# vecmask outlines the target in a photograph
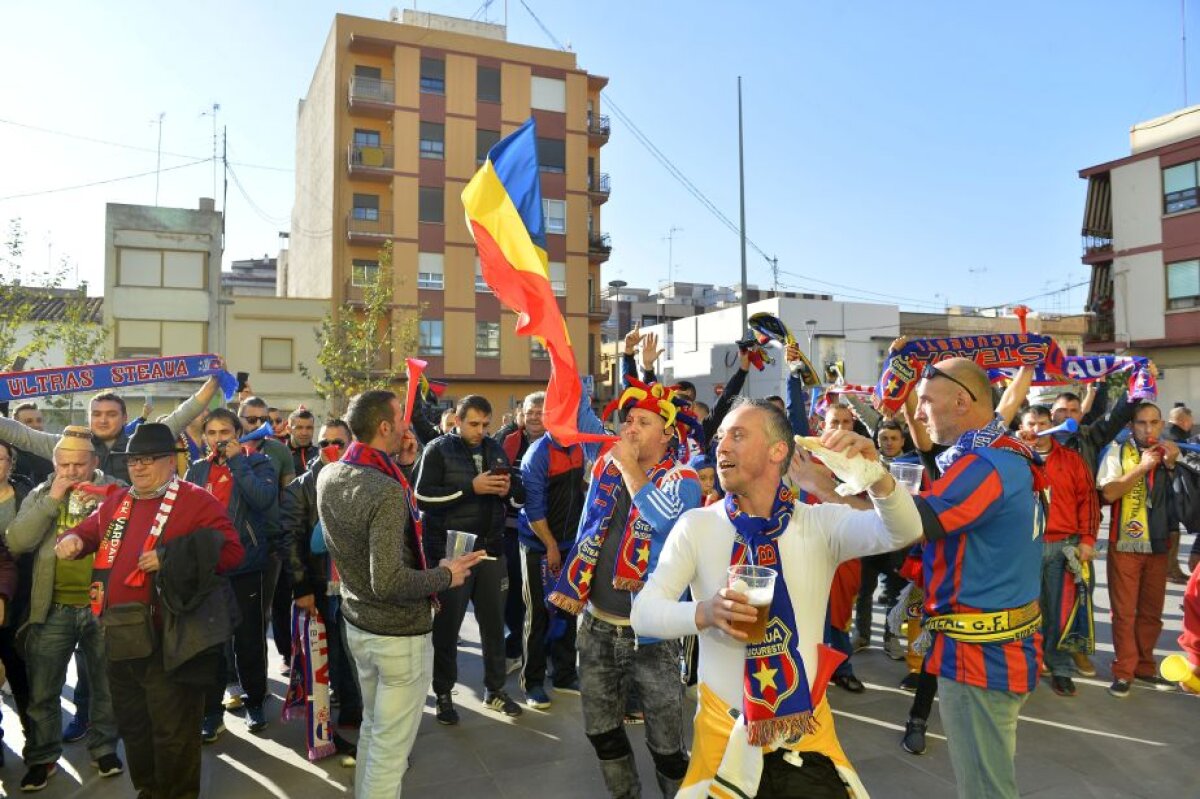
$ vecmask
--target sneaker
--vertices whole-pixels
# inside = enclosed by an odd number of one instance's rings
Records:
[[[903,690],[915,693],[918,689],[919,683],[919,674],[910,672],[902,680],[898,686]]]
[[[551,700],[541,685],[529,687],[525,692],[526,696],[525,704],[533,709],[544,710],[551,707]]]
[[[106,778],[116,776],[120,774],[124,771],[124,765],[118,756],[114,753],[110,753],[102,756],[97,760],[92,762],[92,766],[98,769],[99,774],[102,778]]]
[[[232,685],[227,688],[223,702],[223,707],[228,711],[237,711],[243,709],[244,705],[244,696],[240,685]]]
[[[905,732],[901,744],[903,749],[913,755],[922,755],[926,750],[926,738],[927,720],[915,718],[909,719],[905,726]]]
[[[58,767],[53,763],[48,764],[38,764],[31,766],[21,780],[20,785],[22,791],[27,792],[39,791],[45,788],[49,777],[56,773]]]
[[[290,663],[285,659],[281,664],[279,670],[281,676],[286,677],[290,677],[291,673],[291,667]]]
[[[85,737],[90,726],[89,720],[78,715],[76,715],[63,731],[63,741],[67,743],[72,743],[80,741]]]
[[[223,712],[206,715],[203,720],[201,731],[201,738],[203,743],[207,744],[215,742],[218,738],[220,733],[226,730],[223,720]]]
[[[1043,661],[1040,667],[1039,672],[1041,677],[1048,677],[1052,676],[1052,670],[1047,663]]]
[[[260,732],[265,729],[268,725],[262,705],[256,706],[246,705],[246,716],[247,728],[249,732],[254,733]]]
[[[1068,697],[1072,697],[1076,695],[1076,688],[1071,677],[1052,676],[1051,682],[1052,690],[1058,695]]]
[[[1118,679],[1114,679],[1108,689],[1109,694],[1117,698],[1127,698],[1130,693],[1131,686],[1129,680]]]
[[[558,685],[556,684],[552,686],[555,692],[579,695],[580,693],[580,684],[578,678],[575,679],[564,685]]]
[[[523,714],[522,708],[502,690],[494,692],[486,692],[483,703],[485,707],[500,712],[509,717],[517,717]]]
[[[904,659],[907,653],[907,646],[905,642],[898,637],[894,636],[887,639],[884,643],[884,651],[887,657],[894,661],[900,661]]]
[[[1080,676],[1087,677],[1095,677],[1097,672],[1090,658],[1084,653],[1075,652],[1071,654],[1074,664],[1074,668]]]
[[[852,693],[862,693],[866,690],[864,684],[853,674],[837,676],[832,681],[840,687]]]
[[[1135,675],[1135,680],[1142,684],[1160,691],[1171,691],[1176,689],[1177,683],[1169,681],[1156,674],[1148,676]]]
[[[454,707],[452,699],[450,694],[442,694],[436,696],[436,719],[440,724],[447,725],[455,725],[459,723],[459,715]]]
[[[869,637],[857,636],[853,643],[853,652],[857,653],[870,647]]]
[[[643,711],[627,711],[624,715],[624,723],[628,725],[640,725],[645,723],[645,717]]]
[[[506,658],[506,674],[511,674],[521,669],[523,664],[522,658],[517,657],[515,658]]]

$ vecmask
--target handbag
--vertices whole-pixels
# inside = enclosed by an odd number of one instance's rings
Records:
[[[153,621],[152,608],[148,605],[136,602],[130,602],[106,607],[100,619],[107,651],[108,659],[112,661],[122,661],[149,657],[158,648],[158,633]]]

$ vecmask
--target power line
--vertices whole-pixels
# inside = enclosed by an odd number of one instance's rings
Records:
[[[232,179],[234,185],[250,207],[260,218],[269,223],[275,225],[281,225],[285,224],[289,221],[287,218],[275,217],[269,214],[258,205],[249,195],[232,166],[227,164],[227,169],[228,173]]]
[[[64,192],[86,188],[128,180],[155,174],[159,172],[166,172],[186,168],[211,161],[211,158],[204,158],[192,162],[164,168],[160,170],[151,170],[131,175],[112,178],[75,185],[9,195],[0,197],[0,201]]]

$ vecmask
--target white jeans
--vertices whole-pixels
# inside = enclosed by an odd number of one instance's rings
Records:
[[[408,759],[416,736],[432,677],[433,651],[430,635],[410,636],[385,636],[368,633],[347,622],[347,642],[357,669],[362,694],[363,712],[359,737],[355,784],[355,799],[392,799],[401,796],[401,784],[408,765]]]

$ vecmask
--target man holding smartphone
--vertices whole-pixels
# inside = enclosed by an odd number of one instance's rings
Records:
[[[480,632],[485,673],[484,705],[513,718],[523,711],[504,689],[506,674],[503,613],[508,583],[503,541],[507,504],[524,502],[519,474],[511,472],[511,465],[500,444],[487,435],[492,413],[491,404],[481,395],[467,395],[456,407],[456,430],[427,444],[422,458],[414,492],[424,519],[424,548],[428,562],[437,562],[446,556],[447,532],[452,530],[476,534],[475,548],[487,554],[462,585],[439,593],[440,610],[435,618],[432,633],[434,652],[433,688],[437,698],[437,719],[441,724],[454,725],[459,720],[450,695],[457,680],[457,640],[468,602],[472,603]]]

